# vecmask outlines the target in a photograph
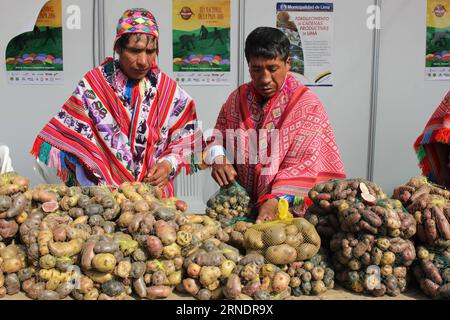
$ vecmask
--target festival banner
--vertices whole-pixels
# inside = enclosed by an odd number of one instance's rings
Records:
[[[61,0],[49,0],[41,10],[32,31],[22,33],[13,38],[9,43],[6,50],[6,69],[9,84],[61,84],[63,80],[63,60],[62,19]]]
[[[450,80],[450,12],[450,0],[428,0],[427,5],[426,56],[426,69],[425,74],[426,80],[434,81],[435,80]]]
[[[176,79],[179,83],[187,85],[228,85],[230,82],[230,42],[230,0],[173,0],[173,70]]]

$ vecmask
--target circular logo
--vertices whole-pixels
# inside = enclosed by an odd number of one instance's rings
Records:
[[[185,20],[189,20],[192,16],[194,13],[192,11],[190,7],[183,7],[180,12],[180,16]]]
[[[285,4],[281,4],[280,6],[280,10],[283,11],[287,11],[287,5]]]
[[[434,12],[437,17],[441,17],[445,15],[446,11],[447,11],[443,5],[440,4],[435,7]]]

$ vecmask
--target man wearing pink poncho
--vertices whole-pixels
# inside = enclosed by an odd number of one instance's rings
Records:
[[[332,179],[345,179],[345,171],[328,117],[318,97],[310,90],[297,81],[290,72],[289,40],[279,29],[266,27],[260,27],[251,32],[246,40],[245,53],[252,81],[241,86],[231,94],[222,108],[217,120],[214,133],[208,144],[206,155],[206,162],[212,165],[212,177],[221,186],[226,186],[236,181],[245,188],[258,206],[258,221],[272,220],[276,217],[279,198],[283,197],[296,207],[295,214],[302,215],[311,201],[307,196],[308,192],[315,184]]]

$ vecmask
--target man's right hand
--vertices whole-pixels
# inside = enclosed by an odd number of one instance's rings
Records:
[[[227,160],[226,156],[218,156],[214,159],[214,163],[212,165],[212,172],[211,174],[214,180],[218,183],[220,187],[223,187],[234,183],[237,173],[232,165]]]

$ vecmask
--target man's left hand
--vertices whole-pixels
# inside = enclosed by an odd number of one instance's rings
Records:
[[[169,175],[172,170],[172,167],[169,161],[164,160],[163,162],[157,163],[153,166],[152,166],[146,179],[145,178],[145,182],[147,182],[154,186],[156,186],[162,188],[169,182]]]
[[[257,223],[262,222],[268,221],[276,219],[278,211],[278,200],[275,198],[266,201],[261,205],[259,209],[259,213],[257,219]]]

